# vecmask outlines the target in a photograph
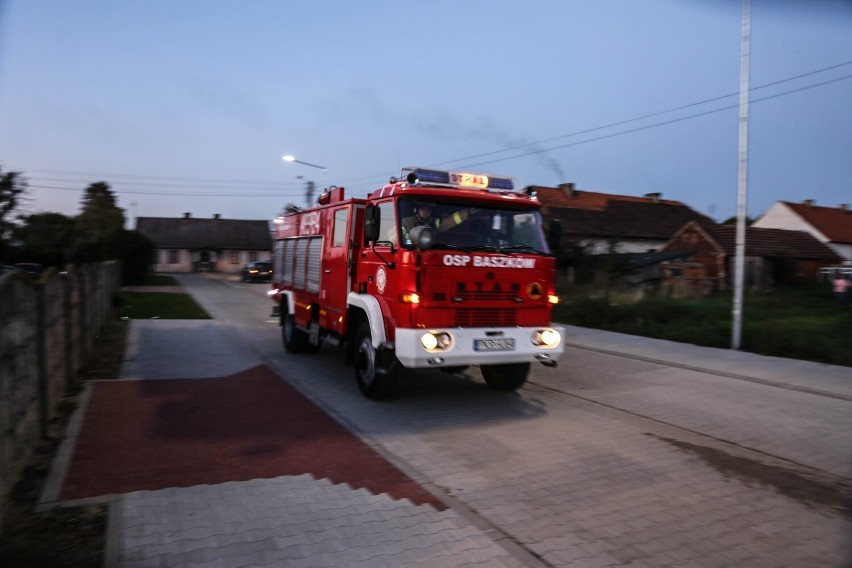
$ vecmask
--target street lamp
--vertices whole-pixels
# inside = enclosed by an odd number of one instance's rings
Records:
[[[281,157],[286,162],[296,163],[322,170],[323,172],[327,172],[328,168],[296,159],[293,155],[288,154]],[[312,203],[315,186],[314,181],[308,181],[306,185],[306,206],[310,207]]]
[[[292,162],[319,169],[325,171],[329,170],[326,167],[306,162],[297,159],[292,155],[287,155],[282,156],[282,160],[288,162]]]

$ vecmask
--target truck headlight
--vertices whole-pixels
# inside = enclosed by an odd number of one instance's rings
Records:
[[[533,336],[533,344],[537,346],[552,348],[558,346],[561,341],[561,336],[556,330],[549,328],[540,329],[535,332]]]
[[[434,351],[441,351],[446,350],[452,347],[453,342],[451,334],[444,332],[426,332],[421,336],[420,341],[424,349],[431,352]]]

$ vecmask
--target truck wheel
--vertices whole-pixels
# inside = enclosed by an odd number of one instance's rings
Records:
[[[292,353],[302,353],[306,351],[309,346],[307,333],[299,329],[295,325],[293,314],[283,314],[281,329],[282,333],[282,341],[287,352]]]
[[[480,366],[480,370],[488,386],[494,390],[503,391],[513,391],[523,386],[527,379],[530,368],[530,363],[514,363],[512,364],[490,365],[484,365]]]
[[[369,323],[364,321],[358,330],[356,337],[356,347],[354,361],[355,376],[360,390],[368,399],[379,400],[389,398],[395,389],[398,371],[398,364],[392,354],[379,352],[373,347]]]

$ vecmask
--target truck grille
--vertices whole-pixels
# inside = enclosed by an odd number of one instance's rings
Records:
[[[459,327],[494,327],[513,326],[517,325],[517,311],[512,309],[494,308],[460,308],[455,310],[455,325]]]
[[[512,301],[517,297],[517,293],[513,291],[461,291],[456,294],[463,300],[480,301]]]
[[[457,283],[455,292],[435,292],[433,295],[433,301],[445,301],[449,300],[460,301],[486,301],[490,302],[499,301],[515,301],[520,295],[520,284],[516,283],[503,284],[502,287],[495,286],[490,289],[477,289],[476,285],[461,283]]]

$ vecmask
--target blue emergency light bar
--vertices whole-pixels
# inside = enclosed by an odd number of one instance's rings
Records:
[[[413,167],[402,168],[402,177],[412,184],[421,183],[458,188],[501,190],[514,191],[514,184],[511,178],[503,177],[496,177],[484,174],[479,174],[460,171],[450,171]]]
[[[428,183],[446,185],[450,185],[449,171],[432,170],[419,168],[415,168],[412,172],[418,181],[418,183]]]

